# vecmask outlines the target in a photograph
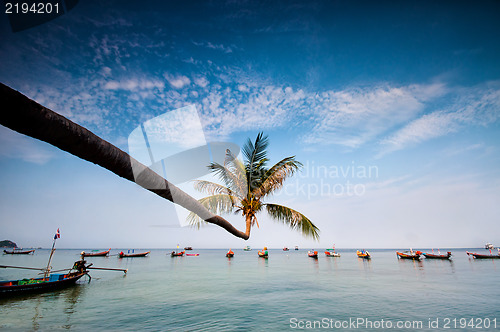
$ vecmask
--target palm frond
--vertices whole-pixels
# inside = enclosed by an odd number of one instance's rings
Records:
[[[254,196],[259,198],[268,195],[282,187],[286,179],[291,176],[303,166],[300,162],[296,161],[294,156],[285,158],[284,158],[284,159],[277,163],[266,172],[263,177],[263,181],[261,185],[253,191]]]
[[[238,193],[243,197],[247,195],[248,191],[246,172],[245,165],[235,156],[232,153],[229,149],[227,149],[225,158],[224,165],[233,175],[233,187],[237,188]]]
[[[246,143],[242,149],[243,154],[245,157],[246,161],[245,165],[247,177],[249,191],[251,191],[257,186],[261,183],[257,180],[262,176],[262,172],[265,168],[265,165],[268,160],[267,157],[267,148],[269,144],[268,137],[261,132],[257,136],[254,144],[249,138]]]
[[[242,179],[240,174],[235,174],[228,168],[223,165],[216,163],[212,163],[207,167],[214,173],[222,180],[227,188],[236,193],[240,196],[246,196],[247,192],[246,188],[246,180]]]
[[[200,199],[199,202],[201,204],[211,212],[218,215],[226,213],[231,213],[234,207],[235,207],[234,202],[236,202],[237,198],[233,196],[225,194],[217,194]],[[187,218],[188,223],[193,227],[199,228],[207,223],[197,215],[191,212]]]
[[[319,229],[305,216],[299,212],[287,207],[280,205],[267,203],[266,206],[267,211],[272,218],[277,221],[283,223],[287,225],[291,228],[295,230],[299,230],[305,237],[310,237],[315,240],[319,240]]]
[[[238,197],[237,193],[234,192],[228,188],[222,185],[213,182],[202,180],[195,180],[194,183],[194,188],[199,191],[210,195],[216,195],[221,194],[228,195],[232,198],[238,198],[238,201],[242,199],[244,197]],[[236,204],[236,201],[234,201],[233,204]]]

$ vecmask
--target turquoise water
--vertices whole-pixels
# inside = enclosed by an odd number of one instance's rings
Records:
[[[233,250],[236,256],[231,259],[224,258],[226,250],[192,250],[201,256],[172,258],[166,254],[172,250],[153,250],[147,258],[88,257],[88,261],[99,267],[129,268],[129,273],[91,270],[92,281],[86,280],[74,287],[54,292],[0,301],[0,329],[15,331],[63,329],[101,331],[233,331],[268,331],[295,330],[312,326],[335,329],[355,320],[359,330],[382,329],[381,321],[393,323],[393,330],[414,330],[431,331],[460,328],[471,331],[480,326],[484,330],[494,330],[494,318],[500,330],[500,260],[470,260],[463,249],[453,249],[454,261],[426,260],[419,262],[396,259],[395,250],[370,250],[373,258],[368,261],[357,258],[353,250],[339,250],[343,257],[337,258],[325,257],[321,250],[319,259],[308,258],[306,250],[293,251],[271,250],[269,259],[257,258],[257,251]],[[37,250],[34,256],[0,255],[0,265],[43,267],[48,257],[49,250]],[[80,250],[57,250],[52,265],[54,269],[70,267],[79,257]],[[6,280],[36,276],[36,271],[0,269],[0,280]],[[404,324],[417,324],[405,329],[395,328],[398,321]],[[429,328],[429,319],[438,323],[439,329]],[[490,328],[483,328],[489,319]],[[471,317],[475,326],[469,326]],[[116,254],[121,250],[111,250]]]

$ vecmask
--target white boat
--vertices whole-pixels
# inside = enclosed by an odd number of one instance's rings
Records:
[[[492,250],[490,249],[494,249],[494,246],[490,243],[486,243],[485,245],[485,249]]]
[[[247,251],[251,251],[252,250],[250,246],[247,246],[242,250]]]

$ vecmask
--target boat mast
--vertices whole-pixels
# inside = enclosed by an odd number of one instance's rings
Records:
[[[45,270],[44,277],[45,278],[47,277],[50,272],[50,265],[53,254],[55,250],[55,245],[57,238],[60,238],[60,234],[59,229],[58,227],[56,234],[54,236],[53,243],[47,266]]]

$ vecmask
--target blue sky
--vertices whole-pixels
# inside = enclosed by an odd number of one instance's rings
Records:
[[[284,190],[271,199],[303,212],[321,229],[321,243],[312,242],[261,215],[248,243],[236,238],[216,227],[206,227],[199,230],[179,226],[180,214],[170,203],[102,169],[49,146],[0,126],[0,237],[14,241],[23,246],[49,246],[54,230],[61,228],[60,247],[106,248],[111,247],[173,247],[177,244],[211,248],[258,246],[347,247],[478,247],[488,241],[500,246],[500,167],[500,10],[498,2],[323,2],[313,1],[233,2],[191,2],[81,1],[73,10],[51,22],[13,34],[5,14],[0,18],[0,80],[128,152],[128,137],[140,124],[173,110],[192,105],[196,107],[206,140],[232,142],[239,145],[262,130],[269,135],[271,162],[294,154],[305,166],[301,174],[289,180]],[[189,131],[181,130],[165,141],[191,148],[198,144]],[[241,216],[227,216],[240,230],[244,228]],[[180,185],[191,193],[192,183]]]

